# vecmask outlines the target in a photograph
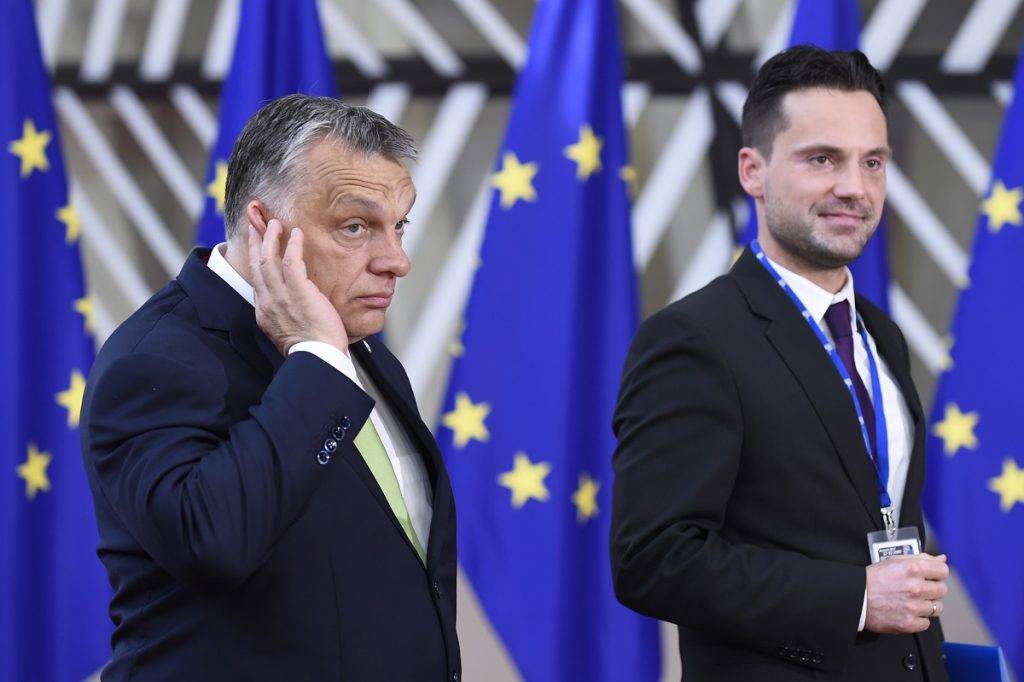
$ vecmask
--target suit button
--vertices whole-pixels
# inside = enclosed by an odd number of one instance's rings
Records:
[[[916,670],[917,666],[917,662],[915,654],[908,654],[902,658],[902,663],[903,667],[908,671],[912,671]]]
[[[343,440],[346,434],[346,428],[339,425],[332,428],[332,436],[339,441]]]
[[[441,590],[440,585],[438,581],[434,581],[432,585],[433,590],[435,597],[439,599],[441,596]]]
[[[338,441],[332,438],[325,440],[322,448],[329,453],[335,452],[338,446]]]
[[[328,464],[331,458],[331,454],[325,450],[321,450],[317,455],[317,460],[319,464],[324,465]]]
[[[452,673],[452,681],[455,682],[459,682],[460,678],[460,675],[458,671]]]
[[[341,427],[345,429],[347,429],[346,430],[351,427],[351,421],[349,417],[345,416],[340,420]]]

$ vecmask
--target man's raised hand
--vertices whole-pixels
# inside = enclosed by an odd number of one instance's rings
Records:
[[[256,319],[259,326],[284,356],[295,343],[306,341],[317,341],[327,343],[347,353],[348,338],[343,321],[331,302],[307,276],[303,253],[304,236],[300,228],[292,228],[282,257],[279,252],[283,228],[279,220],[271,218],[263,236],[251,224],[248,228],[248,245],[250,273],[255,294]]]

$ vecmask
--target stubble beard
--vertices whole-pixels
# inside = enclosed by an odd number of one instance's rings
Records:
[[[846,267],[860,256],[877,225],[874,214],[870,209],[866,211],[865,223],[871,226],[853,248],[841,250],[817,233],[814,228],[818,210],[817,206],[811,208],[808,213],[802,216],[795,215],[782,201],[766,197],[765,208],[767,227],[773,239],[792,257],[815,269],[830,270]],[[845,207],[846,210],[859,210],[853,207]]]

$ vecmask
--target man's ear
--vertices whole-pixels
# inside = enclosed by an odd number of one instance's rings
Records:
[[[258,200],[252,200],[246,206],[246,216],[249,223],[254,227],[262,239],[267,229],[267,222],[273,217],[265,204]]]
[[[752,147],[742,147],[738,154],[738,175],[740,183],[746,193],[755,199],[764,197],[764,175],[767,162],[761,152]]]

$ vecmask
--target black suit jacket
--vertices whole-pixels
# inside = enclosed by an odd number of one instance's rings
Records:
[[[178,277],[129,318],[104,345],[92,370],[83,406],[83,452],[100,531],[99,553],[115,591],[109,611],[115,624],[112,660],[103,673],[104,680],[458,680],[460,661],[456,630],[456,565],[455,514],[449,480],[433,438],[419,417],[412,391],[401,365],[380,342],[371,338],[350,347],[402,423],[425,462],[434,494],[426,567],[421,563],[352,441],[370,414],[373,400],[346,377],[309,352],[283,358],[256,325],[253,308],[206,266],[207,250],[191,254]],[[321,450],[334,450],[324,465]]]
[[[614,424],[619,443],[614,459],[612,558],[616,592],[622,602],[636,611],[678,624],[684,680],[945,680],[938,622],[920,636],[857,633],[869,560],[865,533],[884,528],[873,471],[847,389],[812,331],[784,292],[747,249],[729,273],[648,319],[637,333],[626,362]],[[910,374],[907,346],[897,326],[872,304],[858,296],[856,306],[901,390],[915,422],[913,449],[899,524],[917,526],[923,538],[920,496],[924,478],[924,418]]]

